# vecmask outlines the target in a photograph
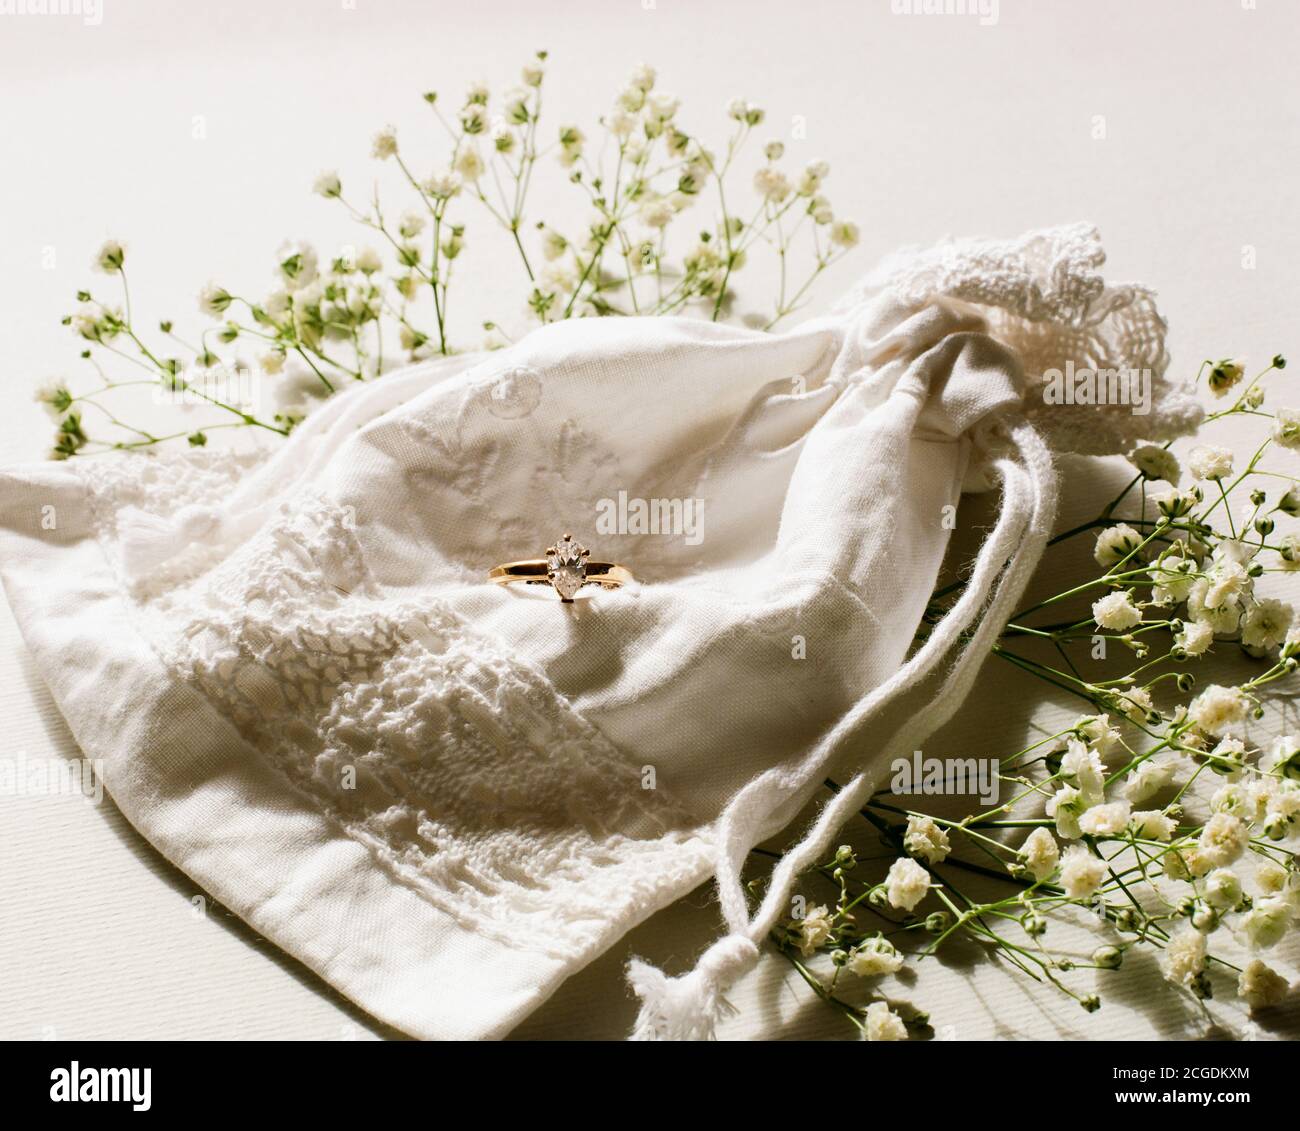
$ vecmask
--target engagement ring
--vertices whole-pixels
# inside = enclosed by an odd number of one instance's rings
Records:
[[[489,581],[504,585],[519,583],[534,585],[551,585],[564,603],[571,603],[576,593],[585,585],[593,584],[612,589],[633,581],[633,576],[628,569],[615,563],[590,561],[588,549],[574,541],[568,532],[554,545],[547,549],[544,558],[504,563],[493,568],[489,573]]]

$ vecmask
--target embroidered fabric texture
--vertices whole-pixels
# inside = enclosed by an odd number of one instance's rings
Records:
[[[369,574],[344,508],[306,492],[281,505],[277,517],[239,549],[194,543],[143,579],[131,581],[141,628],[176,677],[195,683],[248,741],[397,876],[468,928],[516,946],[570,959],[609,942],[609,933],[662,884],[695,877],[708,846],[686,830],[687,816],[662,789],[643,790],[639,772],[526,661],[508,654],[437,600],[385,600]],[[116,517],[137,507],[164,518],[230,487],[253,462],[200,453],[147,460],[77,463],[94,498],[101,538],[116,543]]]

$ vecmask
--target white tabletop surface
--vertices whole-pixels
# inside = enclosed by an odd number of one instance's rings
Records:
[[[1102,227],[1113,277],[1152,283],[1170,322],[1174,367],[1190,373],[1206,355],[1300,353],[1300,225],[1295,224],[1300,148],[1295,60],[1300,41],[1300,6],[1288,0],[1002,0],[989,27],[976,16],[894,15],[889,1],[593,0],[418,3],[413,0],[231,0],[219,5],[175,5],[156,0],[105,0],[98,25],[72,16],[0,15],[0,359],[3,365],[0,459],[39,459],[50,442],[49,425],[27,392],[38,378],[75,370],[76,345],[58,322],[89,275],[87,258],[107,235],[128,241],[135,308],[198,326],[193,295],[210,276],[251,291],[267,285],[271,250],[286,236],[306,236],[327,247],[356,239],[339,210],[308,192],[317,169],[337,166],[346,181],[370,183],[369,135],[391,121],[411,139],[428,126],[419,93],[432,87],[456,96],[475,77],[503,90],[535,47],[551,50],[547,118],[593,124],[634,63],[652,61],[702,133],[722,137],[724,103],[738,94],[763,104],[794,160],[829,159],[836,212],[861,223],[863,246],[818,289],[819,307],[888,249],[952,235],[999,234],[1084,218]],[[0,799],[0,1038],[342,1038],[390,1035],[221,909],[196,912],[193,885],[144,842],[113,807],[70,798]],[[1095,1016],[966,949],[927,966],[894,990],[931,1012],[936,1032],[961,1038],[1088,1037],[1166,1039],[1205,1035],[1209,1021],[1138,961],[1108,979]],[[570,983],[519,1031],[535,1038],[622,1036],[634,1010],[619,981],[622,962],[634,951],[680,970],[718,925],[706,889],[656,918]],[[0,708],[6,756],[77,755],[4,603],[0,602]],[[772,956],[736,990],[726,1036],[837,1037],[849,1031],[802,988],[782,959]],[[931,747],[999,752],[1064,710],[1004,671],[989,671],[968,707]],[[482,317],[513,317],[492,288],[460,298],[466,344]],[[1066,509],[1083,514],[1103,472],[1075,467]],[[1240,1032],[1245,1020],[1229,1003],[1213,1007],[1219,1032]],[[1296,1036],[1294,1010],[1255,1032]],[[481,279],[508,249],[484,241]]]

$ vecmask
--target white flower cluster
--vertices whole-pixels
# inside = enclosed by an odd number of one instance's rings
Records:
[[[553,146],[539,129],[547,54],[540,51],[520,69],[515,86],[495,95],[484,82],[470,85],[458,107],[445,113],[435,91],[423,99],[450,139],[449,154],[430,168],[391,124],[374,133],[369,151],[414,197],[411,208],[386,211],[377,190],[371,199],[352,198],[338,170],[321,170],[312,183],[313,193],[345,209],[378,246],[347,247],[326,264],[309,243],[287,243],[277,256],[277,286],[267,297],[250,299],[216,282],[199,293],[199,310],[218,322],[191,347],[163,321],[164,348],[151,344],[121,309],[80,292],[78,309],[64,320],[82,340],[85,358],[95,346],[127,355],[156,371],[159,384],[171,391],[200,388],[202,371],[259,369],[270,384],[274,416],[266,419],[212,397],[207,403],[231,415],[210,427],[256,427],[286,435],[323,399],[353,380],[370,380],[402,360],[415,361],[457,350],[448,314],[453,281],[459,283],[474,213],[505,230],[522,263],[520,316],[544,323],[577,316],[676,314],[691,310],[719,320],[751,255],[771,250],[782,264],[768,326],[801,307],[816,276],[860,240],[856,225],[837,217],[823,191],[830,167],[815,159],[794,170],[782,167],[785,143],[770,141],[752,181],[756,202],[732,186],[740,179],[743,145],[766,118],[763,109],[741,99],[725,107],[730,139],[716,152],[680,125],[681,99],[662,90],[654,67],[636,66],[599,123],[606,136],[595,146],[576,123],[559,126]],[[584,202],[586,214],[571,233],[535,213],[530,193],[540,161],[551,151]],[[130,382],[105,376],[98,389],[80,396],[46,389],[38,398],[57,419],[55,458],[69,458],[87,447],[79,401],[92,400]],[[126,435],[92,444],[94,449],[146,447],[172,438],[133,427],[107,410],[93,419]],[[126,286],[126,246],[108,239],[93,258],[93,268]],[[510,345],[509,319],[482,323],[486,350]],[[254,341],[262,357],[245,359],[237,351]],[[703,215],[689,225],[680,219],[689,209]],[[189,436],[191,444],[207,443],[202,430]],[[193,360],[172,354],[178,344]]]

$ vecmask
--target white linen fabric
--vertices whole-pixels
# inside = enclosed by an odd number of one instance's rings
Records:
[[[1002,242],[952,244],[897,260],[824,317],[780,336],[684,319],[581,320],[541,328],[510,350],[425,362],[332,398],[279,447],[249,457],[211,451],[92,458],[9,470],[0,475],[0,571],[21,629],[71,729],[123,812],[158,849],[250,924],[375,1016],[420,1038],[499,1037],[635,924],[715,875],[727,932],[690,974],[674,980],[635,962],[629,979],[644,1001],[638,1037],[708,1037],[735,978],[788,905],[789,887],[884,773],[891,749],[909,749],[958,707],[1003,613],[1019,594],[1049,532],[1056,500],[1050,450],[1125,451],[1136,434],[1129,405],[1092,407],[1086,418],[1042,404],[1043,371],[1064,364],[1150,368],[1155,396],[1141,433],[1171,436],[1196,424],[1195,403],[1166,383],[1162,324],[1147,290],[1106,285],[1097,233],[1079,225]],[[494,563],[534,555],[568,530],[598,557],[630,565],[639,583],[571,604],[485,582]],[[955,607],[915,648],[963,484],[996,483],[1003,506]],[[753,845],[789,824],[832,768],[848,781],[750,910],[738,872]],[[701,531],[598,534],[601,500],[702,500]]]

